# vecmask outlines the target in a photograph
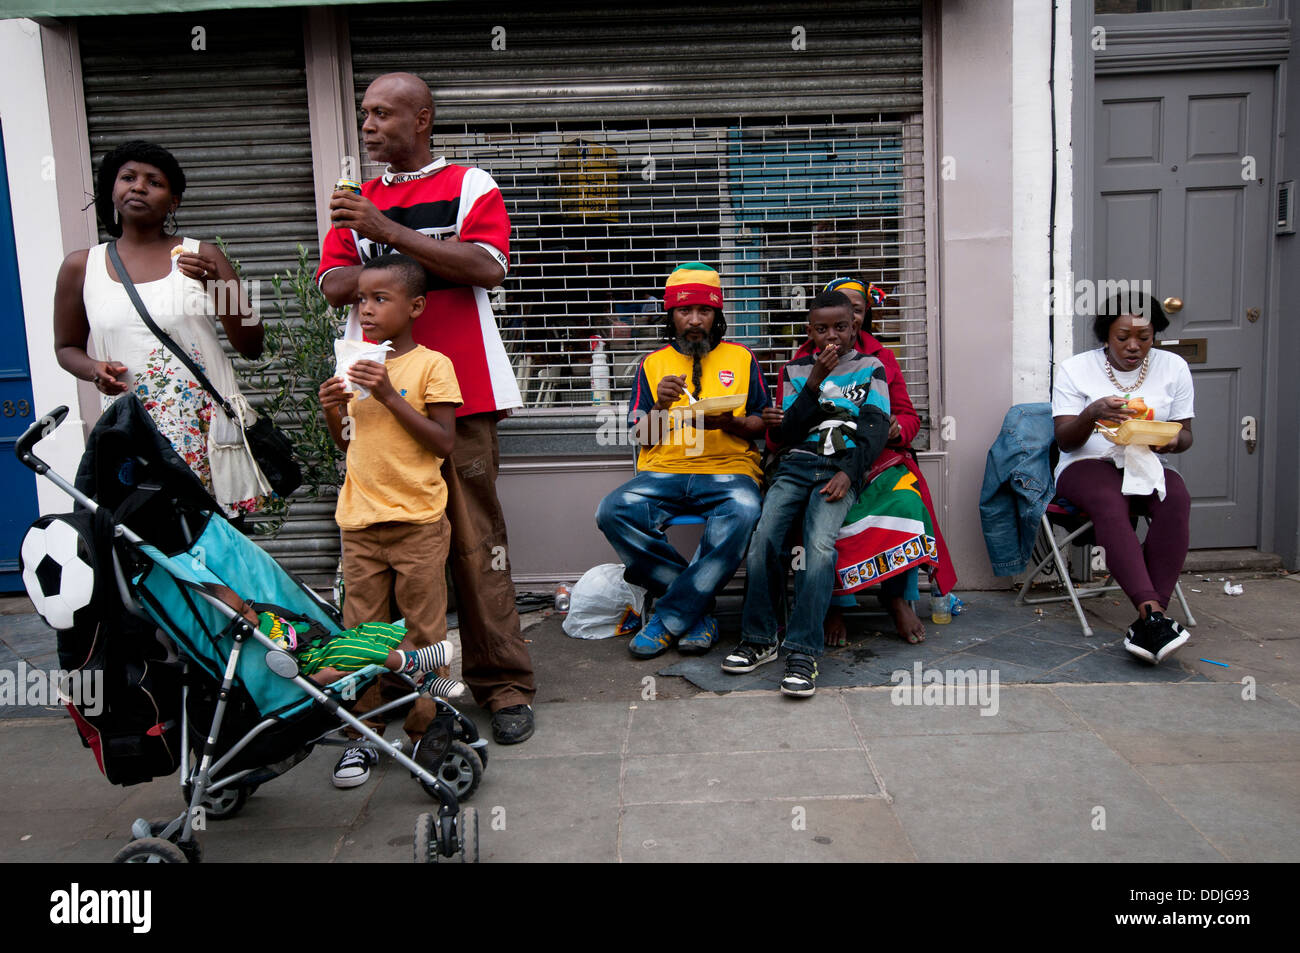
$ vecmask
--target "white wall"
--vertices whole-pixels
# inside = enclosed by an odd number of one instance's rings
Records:
[[[1015,0],[1012,17],[1012,267],[1013,325],[1011,370],[1013,403],[1050,400],[1051,341],[1049,337],[1048,270],[1052,153],[1050,73],[1055,79],[1057,151],[1055,278],[1058,288],[1070,284],[1073,161],[1070,128],[1072,61],[1070,0],[1062,0],[1057,11],[1056,59],[1054,71],[1051,64],[1051,4],[1038,0]],[[1073,352],[1068,295],[1058,298],[1055,334],[1055,358],[1058,363]]]
[[[79,418],[76,381],[56,364],[53,347],[52,303],[56,275],[64,256],[53,164],[53,150],[39,27],[31,20],[1,20],[0,25],[0,62],[5,65],[4,83],[0,83],[0,123],[2,127],[12,209],[35,410],[42,414],[61,404],[73,409],[70,418]],[[70,419],[51,437],[41,442],[37,452],[60,473],[71,480],[84,448],[82,428],[76,419]],[[38,501],[42,513],[68,511],[72,501],[47,480],[37,479]]]

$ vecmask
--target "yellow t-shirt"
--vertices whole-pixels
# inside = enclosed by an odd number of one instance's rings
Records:
[[[360,401],[354,397],[347,406],[347,417],[352,418],[346,477],[337,502],[336,521],[343,530],[358,530],[382,522],[399,522],[419,525],[435,523],[444,515],[448,491],[439,471],[443,460],[416,440],[384,405],[372,396]],[[418,345],[409,352],[387,360],[386,367],[391,384],[422,416],[426,413],[426,405],[444,403],[458,406],[463,402],[451,361],[441,354]]]

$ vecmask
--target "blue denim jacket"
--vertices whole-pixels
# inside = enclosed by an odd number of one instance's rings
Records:
[[[994,573],[1000,577],[1019,574],[1028,564],[1042,515],[1055,493],[1050,463],[1050,449],[1054,436],[1054,425],[1050,403],[1015,404],[1006,414],[998,438],[988,453],[979,507],[984,538]]]

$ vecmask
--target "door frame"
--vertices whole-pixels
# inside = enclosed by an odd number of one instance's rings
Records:
[[[1094,197],[1094,154],[1097,75],[1129,74],[1220,69],[1267,68],[1272,72],[1274,98],[1271,133],[1273,181],[1267,184],[1273,194],[1285,172],[1283,140],[1278,134],[1286,114],[1285,66],[1292,47],[1290,15],[1296,0],[1269,0],[1259,8],[1171,13],[1094,15],[1094,0],[1071,0],[1075,82],[1071,114],[1074,160],[1073,229],[1070,241],[1074,275],[1093,275]],[[1277,498],[1280,430],[1277,410],[1263,414],[1257,538],[1260,551],[1276,551],[1288,538],[1294,539],[1300,526],[1278,528]],[[1265,266],[1266,284],[1264,291],[1265,350],[1262,408],[1277,408],[1280,389],[1279,296],[1276,235],[1270,230]],[[1090,326],[1076,320],[1073,337],[1074,354],[1092,345]],[[1097,39],[1104,40],[1104,50],[1093,49]],[[1300,559],[1300,554],[1288,553],[1289,561]],[[1094,37],[1095,28],[1102,28],[1102,36]]]

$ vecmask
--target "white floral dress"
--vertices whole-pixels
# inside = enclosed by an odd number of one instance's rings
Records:
[[[164,436],[229,516],[254,512],[266,503],[268,496],[256,495],[241,499],[222,499],[214,490],[210,461],[210,434],[215,406],[213,399],[178,358],[153,333],[138,314],[123,285],[109,277],[106,264],[106,244],[89,249],[83,295],[95,358],[124,363],[135,393]],[[216,336],[210,298],[198,282],[187,278],[174,267],[171,273],[160,280],[136,283],[136,289],[154,321],[193,359],[219,390],[221,386],[215,378],[232,375],[214,374],[204,353],[217,354],[229,367]],[[188,238],[183,243],[188,251],[197,251],[198,241]],[[106,408],[116,397],[103,397]]]

